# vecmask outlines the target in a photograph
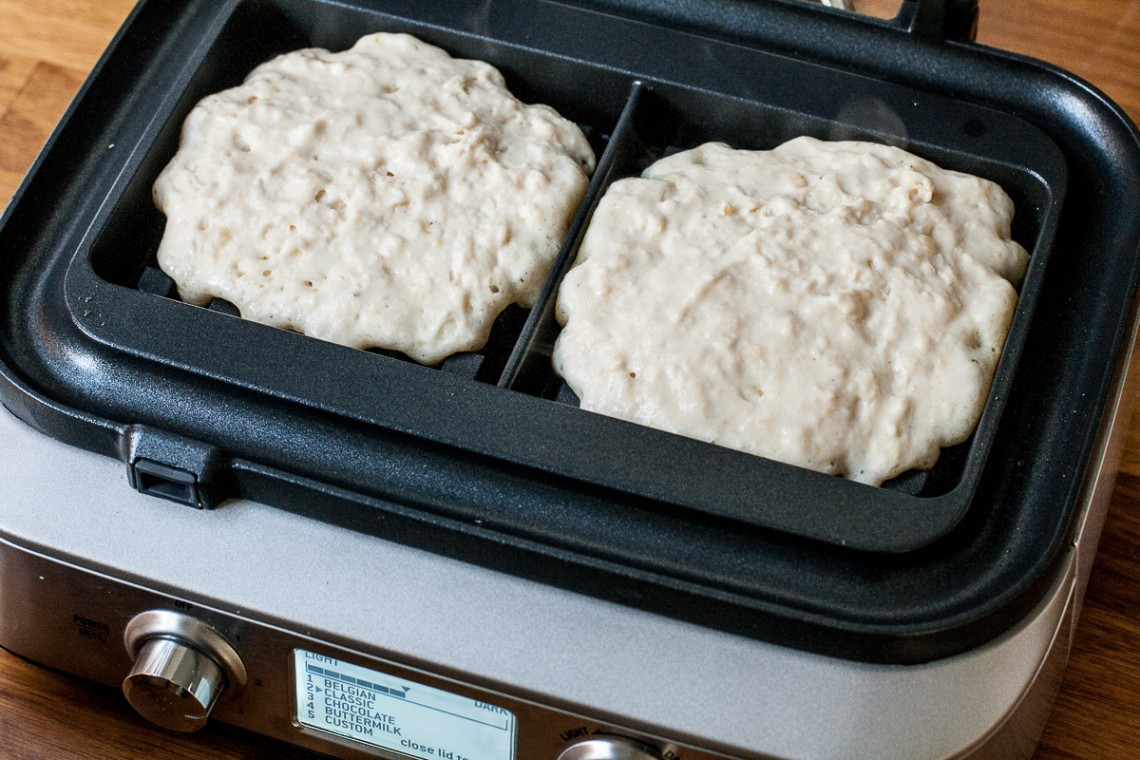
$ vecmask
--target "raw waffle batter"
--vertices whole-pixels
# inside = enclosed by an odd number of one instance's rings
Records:
[[[183,300],[200,305],[217,296],[234,304],[245,318],[355,347],[380,347],[400,351],[423,363],[434,364],[453,353],[481,348],[499,311],[512,303],[533,304],[594,167],[594,155],[581,130],[546,106],[522,104],[506,90],[502,75],[486,62],[452,59],[447,53],[410,36],[384,33],[366,36],[341,54],[312,48],[286,54],[255,69],[241,86],[203,99],[185,121],[179,152],[154,185],[155,202],[168,218],[157,261],[176,283]]]
[[[1013,204],[993,182],[950,171],[894,147],[860,142],[827,143],[804,137],[767,151],[744,151],[713,143],[660,160],[641,176],[614,183],[600,203],[573,267],[559,289],[558,318],[565,325],[554,350],[554,366],[580,398],[582,408],[874,485],[910,469],[932,467],[942,447],[965,440],[978,421],[1013,314],[1028,255],[1009,235]]]

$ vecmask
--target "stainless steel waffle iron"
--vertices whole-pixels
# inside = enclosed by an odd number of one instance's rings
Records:
[[[905,0],[896,19],[880,20],[790,0],[459,0],[431,5],[408,0],[142,1],[95,70],[4,216],[0,230],[0,441],[0,645],[28,660],[123,690],[142,715],[173,730],[199,729],[210,717],[331,756],[424,760],[706,760],[712,758],[1014,758],[1031,756],[1055,692],[1106,508],[1127,413],[1124,371],[1134,346],[1140,234],[1140,135],[1124,115],[1091,87],[1056,68],[971,43],[973,2]],[[601,192],[663,154],[714,139],[764,149],[798,134],[879,140],[1002,183],[1017,205],[1014,234],[1031,253],[1030,269],[984,417],[971,440],[944,452],[937,466],[872,488],[583,412],[550,369],[553,294]],[[548,102],[584,128],[601,160],[540,303],[504,313],[486,349],[428,369],[393,354],[347,349],[180,302],[153,262],[164,221],[150,201],[150,184],[174,152],[182,119],[200,97],[238,82],[261,60],[301,46],[346,47],[366,31],[408,31],[453,53],[493,62],[523,100]]]

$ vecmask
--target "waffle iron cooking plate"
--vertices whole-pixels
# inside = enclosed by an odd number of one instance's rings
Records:
[[[238,495],[571,589],[761,639],[868,661],[919,662],[963,651],[1001,632],[1037,602],[1065,545],[1134,315],[1140,223],[1127,199],[1139,198],[1140,139],[1126,117],[1089,86],[1054,68],[969,42],[971,4],[906,1],[897,19],[884,22],[786,0],[683,2],[596,0],[466,0],[430,5],[408,0],[230,0],[220,2],[141,2],[89,80],[4,217],[0,237],[4,314],[0,351],[3,402],[22,419],[57,439],[122,460],[136,489],[191,506],[213,508]],[[945,451],[937,466],[876,489],[583,412],[550,370],[553,293],[601,191],[662,155],[716,138],[739,147],[768,148],[798,134],[879,140],[1002,183],[1017,206],[1014,233],[1032,255],[1017,314],[982,421],[970,441]],[[164,221],[150,200],[150,185],[175,150],[181,121],[201,96],[238,83],[255,65],[278,53],[312,45],[341,50],[365,32],[408,31],[459,56],[491,61],[522,99],[550,104],[582,126],[600,155],[599,167],[538,307],[504,312],[486,349],[428,369],[388,353],[353,350],[240,320],[223,303],[204,309],[180,303],[153,262]]]

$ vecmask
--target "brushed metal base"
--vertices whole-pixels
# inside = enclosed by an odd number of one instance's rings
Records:
[[[210,625],[234,645],[249,679],[241,694],[223,693],[212,717],[288,742],[345,758],[399,756],[301,726],[294,716],[293,649],[305,649],[499,706],[517,715],[517,760],[554,760],[567,746],[598,730],[631,737],[658,748],[664,757],[686,760],[847,758],[1008,760],[1031,757],[1063,673],[1088,555],[1076,544],[1051,591],[1032,614],[997,640],[963,655],[917,666],[877,666],[823,657],[725,634],[479,568],[251,502],[237,501],[210,511],[194,510],[141,495],[128,487],[123,465],[49,440],[5,413],[0,418],[0,645],[29,660],[117,688],[133,666],[122,638],[131,619],[147,610],[172,610]]]

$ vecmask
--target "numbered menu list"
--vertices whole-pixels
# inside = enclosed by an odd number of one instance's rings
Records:
[[[300,724],[377,747],[396,751],[419,760],[514,760],[516,723],[514,715],[505,709],[460,695],[367,669],[320,654],[298,649],[294,651],[297,720]]]

